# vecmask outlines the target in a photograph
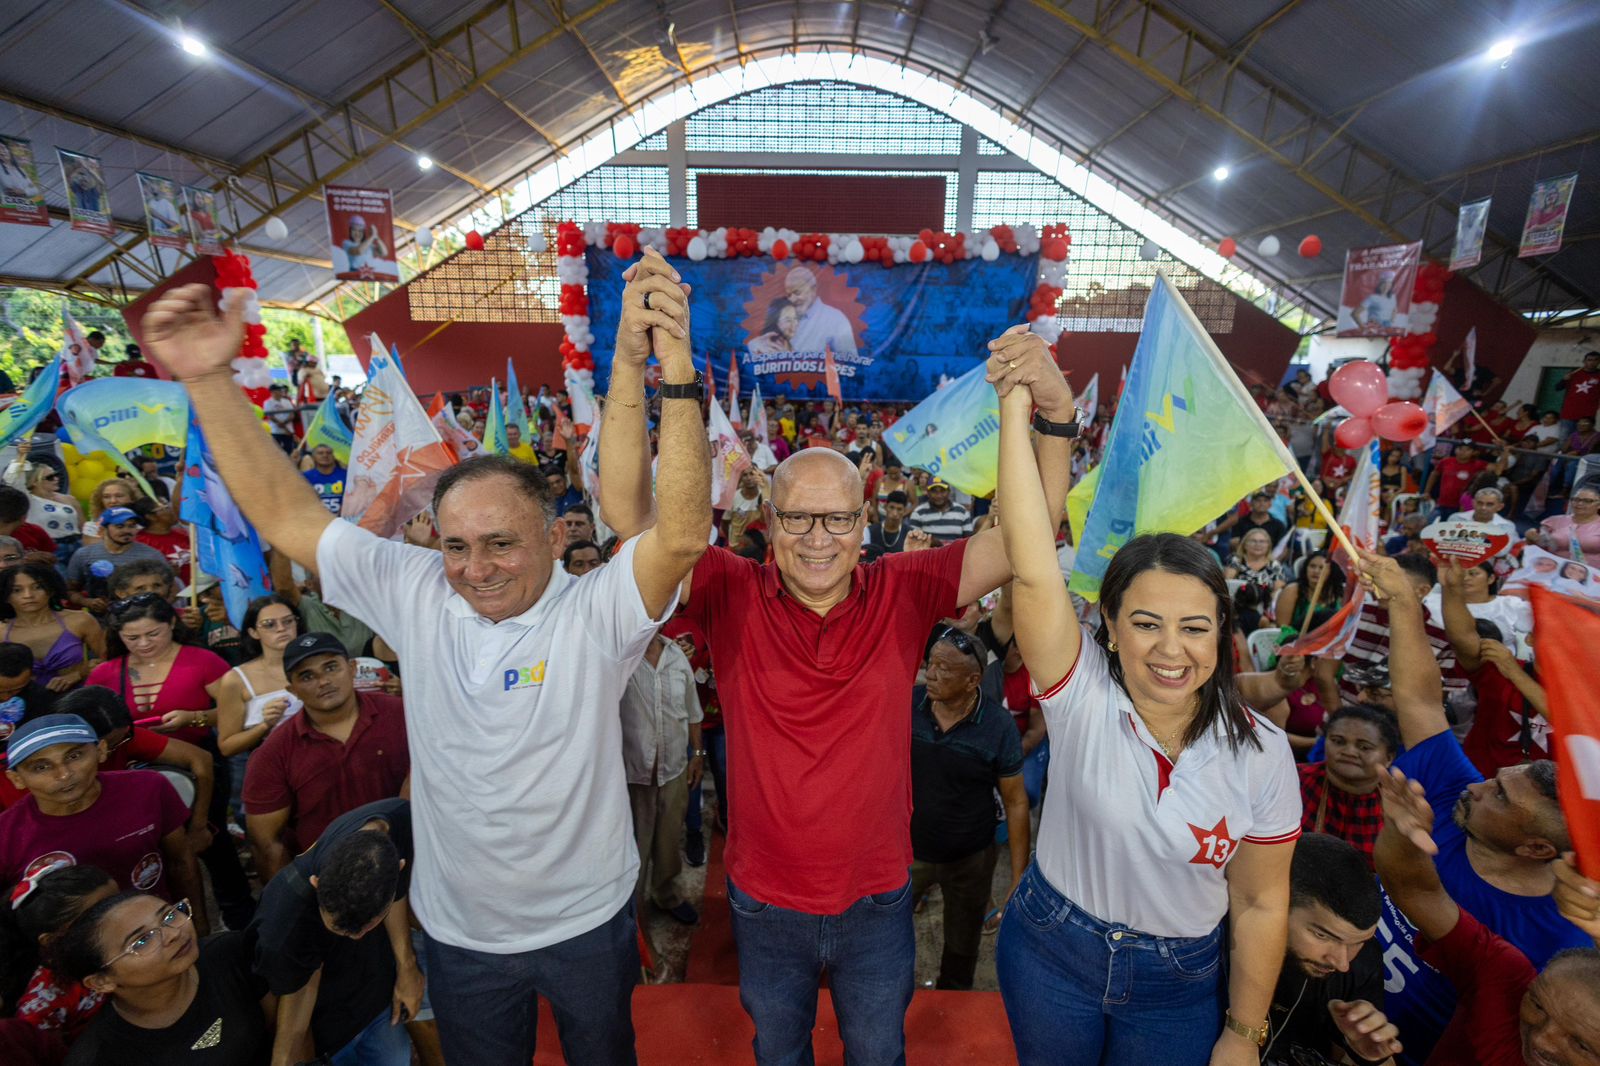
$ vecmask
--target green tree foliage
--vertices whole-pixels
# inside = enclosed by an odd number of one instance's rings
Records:
[[[59,353],[63,338],[62,311],[65,306],[86,332],[100,330],[108,339],[101,358],[114,362],[122,361],[124,345],[129,339],[121,313],[115,308],[65,297],[58,294],[26,288],[0,288],[0,367],[19,383],[26,381],[30,370],[47,362]]]

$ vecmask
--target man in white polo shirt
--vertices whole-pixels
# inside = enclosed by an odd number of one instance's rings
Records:
[[[277,549],[319,573],[327,602],[371,620],[405,663],[416,860],[410,901],[427,934],[427,969],[446,1058],[473,1066],[525,1066],[533,1055],[538,993],[553,1005],[567,1063],[613,1066],[635,1061],[629,1003],[639,968],[632,898],[638,865],[623,771],[619,699],[653,632],[675,606],[678,587],[705,549],[709,534],[709,464],[699,404],[671,398],[663,403],[659,478],[673,489],[658,501],[656,526],[624,544],[610,564],[577,578],[554,566],[565,540],[539,469],[500,456],[471,459],[441,476],[432,501],[442,552],[386,541],[332,516],[254,421],[228,367],[243,334],[237,309],[219,321],[209,286],[177,288],[155,303],[143,323],[155,357],[186,385],[225,479],[248,517]],[[652,274],[627,288],[618,351],[655,348],[667,383],[692,392],[685,299],[680,287]]]

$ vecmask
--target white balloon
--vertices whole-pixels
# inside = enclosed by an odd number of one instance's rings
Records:
[[[697,262],[706,259],[708,252],[707,240],[702,236],[697,236],[688,241],[687,252],[690,259]]]
[[[280,241],[288,237],[288,228],[281,218],[274,216],[267,220],[264,226],[265,235],[271,240]]]
[[[530,251],[537,254],[546,252],[549,247],[549,241],[547,235],[542,228],[533,232],[530,236],[528,242],[528,247]]]
[[[1000,250],[998,244],[993,241],[988,241],[983,244],[981,251],[981,258],[987,262],[994,262],[999,258]]]
[[[854,264],[862,262],[865,255],[864,247],[859,239],[850,241],[845,251],[845,256],[848,262]]]
[[[417,230],[414,239],[417,246],[424,251],[429,250],[434,242],[434,236],[431,228],[424,227]]]
[[[1280,241],[1275,235],[1268,235],[1261,240],[1258,245],[1258,250],[1261,255],[1266,256],[1274,256],[1278,254],[1280,250]]]

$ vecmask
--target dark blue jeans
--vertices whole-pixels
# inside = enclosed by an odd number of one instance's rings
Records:
[[[1066,899],[1032,864],[1009,902],[999,933],[996,971],[1021,1066],[1067,1063],[1108,1066],[1205,1066],[1222,1028],[1221,927],[1199,938],[1161,938],[1097,919]]]
[[[632,899],[611,920],[591,931],[545,948],[514,954],[491,954],[452,946],[426,938],[428,987],[446,1061],[474,1066],[526,1066],[534,1056],[538,995],[550,1000],[566,1062],[572,1066],[631,1066],[636,1062],[630,998],[641,972]]]
[[[812,1038],[821,974],[826,970],[849,1066],[904,1066],[904,1018],[914,987],[915,944],[910,879],[900,889],[861,898],[840,915],[815,915],[789,910],[758,901],[727,882],[740,972],[740,1000],[756,1026],[754,1049],[757,1066],[813,1066]]]

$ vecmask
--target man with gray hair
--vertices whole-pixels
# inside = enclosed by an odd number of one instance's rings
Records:
[[[638,868],[623,763],[619,700],[652,635],[676,606],[679,586],[706,549],[711,528],[708,442],[697,399],[668,399],[661,404],[659,478],[663,487],[653,527],[626,541],[607,565],[575,578],[556,565],[566,540],[539,468],[499,455],[469,459],[440,476],[431,501],[440,550],[384,540],[327,512],[313,490],[260,429],[231,373],[244,330],[238,304],[219,319],[209,285],[171,289],[149,309],[142,326],[154,356],[187,388],[222,475],[247,517],[276,550],[320,575],[325,602],[371,620],[404,665],[416,861],[410,902],[424,930],[428,972],[445,1058],[475,1066],[525,1066],[533,1056],[539,995],[551,1002],[566,1061],[574,1066],[626,1066],[636,1061],[630,1003],[640,970],[633,899]],[[666,387],[693,388],[686,297],[681,287],[652,276],[626,286],[616,362],[642,365],[653,347]]]
[[[0,536],[0,568],[10,568],[20,565],[24,560],[26,550],[20,541],[10,536]]]
[[[1515,524],[1501,513],[1504,503],[1504,496],[1501,490],[1495,487],[1479,488],[1474,494],[1472,511],[1459,511],[1452,517],[1452,521],[1468,521],[1492,526],[1508,535],[1511,539],[1499,555],[1509,553],[1511,544],[1516,542],[1519,538]]]
[[[853,358],[857,353],[857,346],[851,322],[840,310],[824,303],[819,299],[817,277],[811,269],[798,265],[787,274],[785,281],[786,297],[798,316],[798,322],[792,343],[795,352],[820,356],[830,348],[836,360],[848,355]]]

